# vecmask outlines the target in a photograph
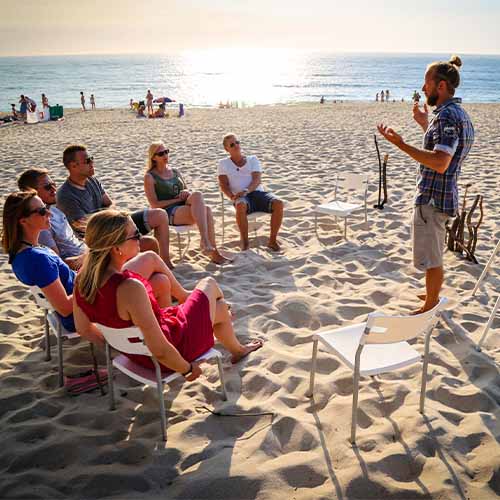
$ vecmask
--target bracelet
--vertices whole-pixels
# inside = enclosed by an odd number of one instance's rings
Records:
[[[185,377],[189,376],[192,372],[193,370],[192,363],[190,363],[189,366],[189,370],[187,372],[183,373],[182,374],[183,377]]]

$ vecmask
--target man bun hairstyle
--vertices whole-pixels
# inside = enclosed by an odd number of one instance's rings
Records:
[[[448,91],[453,96],[456,88],[460,85],[460,74],[459,69],[461,68],[462,64],[461,58],[457,55],[452,55],[449,61],[447,62],[440,61],[431,63],[428,67],[428,71],[433,71],[433,79],[437,84],[441,81],[445,81]]]

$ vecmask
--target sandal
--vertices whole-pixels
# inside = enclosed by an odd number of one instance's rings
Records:
[[[65,386],[66,390],[69,395],[78,395],[86,392],[90,392],[100,387],[95,374],[93,370],[89,370],[79,374],[65,377]],[[106,369],[99,369],[99,376],[101,384],[106,384],[108,379],[108,374]]]

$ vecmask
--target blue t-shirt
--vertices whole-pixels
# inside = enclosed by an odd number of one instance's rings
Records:
[[[26,285],[42,288],[46,287],[59,278],[67,294],[72,295],[76,273],[56,254],[49,248],[41,246],[27,248],[16,254],[12,262],[12,266],[14,273],[19,280]],[[65,329],[72,332],[76,331],[72,314],[65,317],[61,317],[61,322]]]

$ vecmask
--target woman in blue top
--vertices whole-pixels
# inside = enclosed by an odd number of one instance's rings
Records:
[[[39,287],[44,295],[60,316],[62,324],[67,331],[75,331],[72,312],[72,296],[75,274],[60,257],[47,247],[38,246],[38,236],[41,231],[49,229],[49,210],[37,195],[36,191],[15,192],[8,196],[4,206],[3,215],[3,234],[2,243],[4,251],[9,254],[9,261],[17,278],[26,285]]]

